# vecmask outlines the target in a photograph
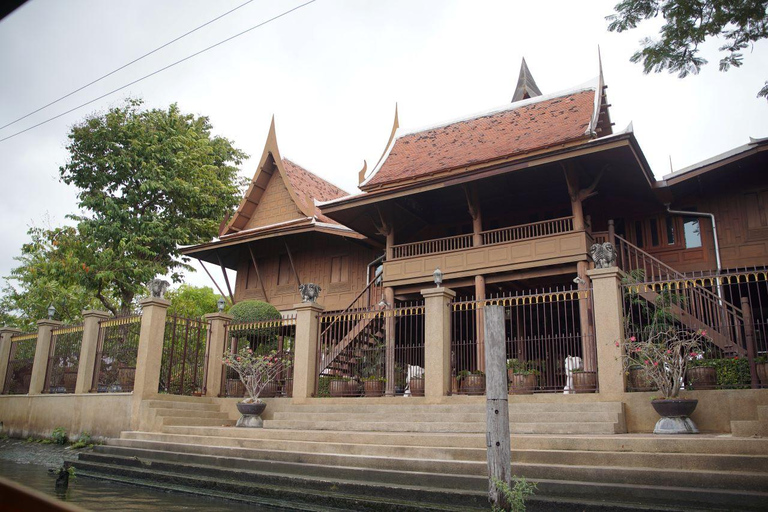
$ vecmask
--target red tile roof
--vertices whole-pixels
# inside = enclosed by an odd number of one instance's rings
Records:
[[[313,199],[320,201],[327,201],[348,195],[347,192],[326,181],[295,163],[283,157],[283,166],[292,187],[298,198],[306,204],[313,204]],[[337,222],[323,215],[317,207],[314,207],[315,214],[321,222],[325,222],[337,224]]]
[[[395,142],[388,156],[376,174],[360,187],[364,191],[384,185],[391,185],[399,181],[424,177],[437,173],[466,166],[525,153],[585,138],[593,114],[595,91],[588,89],[549,99],[535,101],[516,107],[512,104],[509,109],[399,137]]]

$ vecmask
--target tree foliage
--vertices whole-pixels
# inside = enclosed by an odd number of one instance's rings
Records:
[[[62,181],[78,188],[78,205],[84,213],[70,217],[78,222],[80,263],[89,269],[81,283],[96,296],[107,309],[115,313],[129,309],[134,298],[154,276],[170,274],[175,283],[180,281],[179,269],[190,268],[181,260],[178,246],[206,242],[216,235],[219,221],[238,204],[240,194],[237,167],[246,155],[225,138],[211,135],[211,126],[207,117],[182,114],[175,103],[166,110],[141,110],[141,100],[127,100],[123,106],[111,109],[105,114],[91,116],[73,127],[69,135],[69,161],[59,169]]]
[[[77,230],[73,226],[53,229],[32,228],[27,232],[31,240],[22,246],[21,255],[14,259],[20,264],[7,276],[0,301],[0,313],[4,325],[12,326],[28,331],[33,330],[38,319],[46,318],[49,305],[53,305],[56,310],[56,319],[68,323],[75,323],[80,320],[82,310],[98,306],[98,301],[84,284],[84,276],[91,270],[80,262],[79,255],[81,244]]]
[[[707,60],[699,55],[699,45],[709,38],[719,37],[725,40],[719,51],[726,53],[719,61],[719,70],[725,71],[742,65],[743,57],[742,51],[757,41],[768,37],[768,0],[622,0],[615,7],[616,14],[608,16],[609,30],[619,32],[635,28],[643,21],[661,15],[665,22],[660,31],[660,39],[645,38],[641,41],[642,47],[630,59],[633,63],[642,62],[645,73],[668,70],[682,78],[692,73],[696,75]],[[768,81],[757,96],[768,97]]]
[[[164,296],[171,302],[168,312],[169,314],[181,317],[195,319],[199,319],[204,315],[210,313],[214,313],[218,311],[218,302],[220,295],[216,293],[209,287],[197,287],[185,284],[183,284],[177,289],[168,291]],[[230,303],[228,299],[225,306],[225,311],[229,309]]]

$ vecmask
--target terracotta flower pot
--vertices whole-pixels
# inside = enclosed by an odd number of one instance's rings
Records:
[[[461,388],[463,393],[470,395],[481,395],[485,394],[485,375],[479,374],[471,374],[462,378],[462,383]]]
[[[62,381],[62,385],[65,389],[65,393],[74,393],[76,383],[77,379],[77,370],[68,370],[63,373]]]
[[[133,391],[135,377],[136,367],[118,367],[118,381],[122,392],[129,392]]]
[[[686,372],[686,385],[695,390],[709,390],[716,389],[717,381],[716,368],[699,366],[688,368]]]
[[[361,396],[361,383],[355,380],[347,381],[347,387],[346,396]]]
[[[572,374],[573,380],[574,393],[595,393],[597,388],[597,373],[584,371],[585,372],[575,372]]]
[[[347,395],[347,382],[343,380],[333,380],[329,382],[329,392],[330,396],[335,397],[341,397]]]
[[[226,387],[227,397],[243,397],[245,394],[245,386],[240,379],[227,379]]]
[[[760,382],[763,387],[768,387],[768,363],[756,363],[756,369]]]
[[[522,395],[523,394],[533,394],[536,384],[536,375],[532,374],[521,374],[509,373],[513,370],[508,370],[509,386],[509,390],[510,394]]]
[[[647,391],[655,391],[656,387],[652,380],[648,378],[643,368],[631,368],[629,371],[628,381],[630,391],[640,392]]]
[[[364,393],[366,397],[379,397],[384,395],[385,389],[385,382],[378,380],[374,380],[372,381],[366,381],[363,383],[364,387]]]
[[[412,377],[409,382],[410,386],[411,395],[414,396],[420,396],[418,397],[424,396],[424,377]]]

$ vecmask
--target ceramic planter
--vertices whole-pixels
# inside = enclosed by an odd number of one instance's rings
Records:
[[[412,377],[409,382],[410,386],[411,395],[414,396],[420,396],[418,397],[424,396],[424,377]]]
[[[699,367],[692,367],[687,369],[686,374],[686,386],[694,390],[709,390],[716,389],[717,379],[716,369],[711,367],[697,366]]]
[[[260,416],[266,407],[266,403],[261,402],[251,403],[237,402],[237,408],[241,415],[236,424],[236,427],[259,428],[263,428],[263,421]]]
[[[574,393],[595,393],[597,389],[597,372],[582,371],[584,372],[575,372],[572,374]]]
[[[329,382],[329,392],[330,396],[335,397],[341,397],[347,395],[347,381],[343,380],[333,380]]]
[[[532,374],[514,374],[511,369],[508,370],[509,386],[509,393],[517,395],[528,394],[533,394],[536,384],[536,375]]]
[[[243,397],[245,394],[245,386],[239,378],[237,379],[227,379],[226,387],[227,397]]]
[[[347,386],[346,395],[349,396],[361,396],[361,386],[360,382],[353,380],[347,382]]]
[[[661,417],[656,424],[654,430],[654,434],[694,434],[699,432],[694,422],[689,417],[693,412],[697,406],[698,400],[694,399],[677,399],[660,399],[652,400],[651,403],[654,409]]]
[[[461,389],[462,392],[469,395],[481,395],[485,394],[485,375],[481,374],[471,374],[462,378]]]
[[[628,379],[629,390],[637,392],[651,391],[655,391],[656,387],[652,380],[648,378],[643,368],[630,368]]]
[[[768,387],[768,363],[759,363],[755,365],[758,377],[763,388],[764,387]]]
[[[131,392],[133,389],[135,377],[135,367],[119,367],[118,370],[118,381],[122,392]]]
[[[385,382],[378,380],[373,380],[371,381],[366,381],[363,383],[364,387],[364,393],[366,397],[379,397],[384,395],[385,389]]]

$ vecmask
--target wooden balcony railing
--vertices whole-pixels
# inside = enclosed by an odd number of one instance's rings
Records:
[[[410,257],[453,251],[472,247],[473,234],[467,234],[461,235],[405,244],[396,245],[392,246],[393,254],[393,259]]]
[[[573,231],[573,216],[554,219],[481,232],[482,245],[490,245],[506,243],[565,233]],[[473,233],[455,236],[397,245],[392,246],[392,260],[473,248]]]
[[[488,245],[511,242],[522,240],[547,236],[569,232],[573,230],[573,217],[565,217],[554,219],[492,230],[481,232],[483,245]]]

